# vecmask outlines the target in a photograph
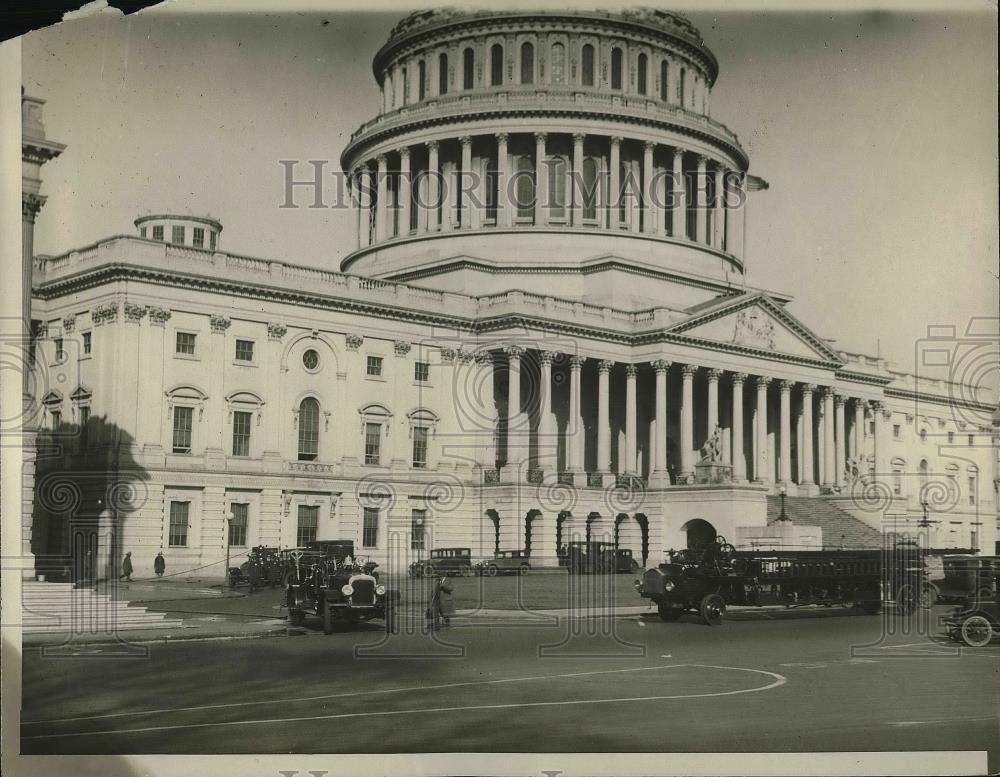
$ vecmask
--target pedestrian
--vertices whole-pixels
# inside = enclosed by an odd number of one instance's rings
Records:
[[[452,596],[453,590],[446,575],[435,580],[426,614],[429,621],[429,628],[436,630],[440,627],[442,620],[446,626],[450,624],[450,617],[454,610]]]
[[[120,579],[124,578],[126,582],[131,582],[131,577],[133,570],[131,559],[131,552],[127,552],[122,563]]]
[[[165,560],[161,551],[157,555],[154,560],[154,571],[157,577],[162,577],[165,571]]]

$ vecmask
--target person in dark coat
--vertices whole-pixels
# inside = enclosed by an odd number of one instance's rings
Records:
[[[122,563],[120,579],[124,578],[126,582],[131,582],[131,577],[133,570],[133,566],[131,560],[131,552],[127,552]]]
[[[162,577],[165,571],[165,560],[161,551],[157,555],[154,560],[154,571],[157,577]]]
[[[450,625],[450,617],[454,610],[452,598],[453,590],[446,575],[435,580],[427,611],[427,615],[430,620],[430,628],[435,630],[440,628],[442,619],[445,625]]]

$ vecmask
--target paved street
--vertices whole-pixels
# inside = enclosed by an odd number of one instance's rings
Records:
[[[736,611],[720,628],[703,627],[694,617],[671,625],[645,615],[598,619],[536,619],[456,618],[433,639],[411,622],[386,642],[380,625],[343,626],[331,637],[307,627],[270,639],[147,645],[148,657],[116,660],[92,658],[41,658],[37,646],[24,654],[23,753],[124,753],[500,751],[738,751],[988,749],[993,771],[1000,767],[998,708],[1000,645],[954,655],[954,647],[902,632],[879,642],[882,618],[835,609],[791,612]],[[891,617],[886,622],[898,629],[903,623]]]

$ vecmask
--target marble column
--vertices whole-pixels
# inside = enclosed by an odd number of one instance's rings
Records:
[[[767,390],[772,378],[765,376],[757,376],[755,382],[757,393],[756,414],[755,464],[754,481],[764,483],[768,482],[769,463],[768,458],[768,449]]]
[[[719,414],[718,383],[723,371],[719,369],[712,368],[707,371],[708,386],[707,396],[708,400],[707,413],[707,435],[711,438],[719,424]]]
[[[573,133],[573,172],[571,176],[572,196],[572,218],[571,222],[573,226],[583,226],[583,197],[582,182],[584,159],[584,147],[585,133]]]
[[[875,471],[876,479],[886,484],[891,491],[892,486],[889,459],[889,437],[886,426],[886,422],[888,418],[888,411],[884,403],[880,401],[873,401],[872,406],[872,411],[874,422],[874,443]]]
[[[497,200],[496,219],[498,227],[509,227],[511,223],[510,219],[511,209],[508,196],[510,181],[508,151],[508,133],[496,133],[497,145]]]
[[[800,453],[803,463],[803,476],[801,481],[802,485],[814,485],[813,436],[814,425],[813,418],[813,393],[816,388],[815,384],[804,384],[802,388],[802,449]]]
[[[536,143],[535,160],[535,193],[534,222],[535,226],[541,226],[548,223],[548,167],[546,163],[546,143],[547,135],[543,132],[535,132]]]
[[[620,210],[621,188],[620,173],[621,169],[620,156],[621,137],[613,136],[610,140],[609,177],[608,212],[608,229],[616,229],[620,228]]]
[[[371,245],[371,234],[370,230],[372,201],[370,173],[367,168],[361,167],[356,171],[356,197],[358,205],[358,243],[360,249]]]
[[[858,398],[853,399],[854,411],[854,420],[852,434],[849,440],[851,449],[849,454],[853,458],[863,458],[865,448],[864,444],[865,428],[865,400]],[[867,472],[867,467],[862,467],[863,472]]]
[[[846,458],[845,443],[845,399],[844,395],[837,393],[834,398],[835,404],[835,460],[834,481],[836,486],[842,486],[844,482],[844,474]]]
[[[609,373],[615,363],[611,361],[603,360],[598,363],[598,451],[597,468],[599,472],[605,475],[611,472],[611,446]]]
[[[463,136],[459,138],[461,146],[461,173],[459,177],[459,195],[461,199],[461,207],[460,228],[465,229],[475,228],[478,214],[473,207],[472,194],[474,190],[472,186],[472,138],[468,136]]]
[[[697,158],[697,174],[695,186],[695,206],[696,210],[695,217],[696,232],[695,241],[704,245],[707,241],[706,236],[707,212],[707,157],[700,154]]]
[[[722,250],[724,241],[725,217],[725,195],[724,188],[725,172],[722,166],[718,165],[715,169],[715,174],[714,181],[715,187],[713,236],[712,245],[717,249]]]
[[[690,364],[684,364],[681,369],[682,376],[681,419],[680,431],[681,463],[680,479],[684,482],[688,482],[694,477],[694,457],[693,430],[694,426],[693,387],[693,377],[698,367]]]
[[[508,374],[507,433],[507,465],[514,465],[515,471],[523,459],[523,444],[521,424],[521,395],[520,386],[521,360],[524,350],[521,346],[511,345],[503,348],[509,359]]]
[[[743,424],[744,419],[743,402],[744,383],[747,377],[745,373],[736,372],[732,376],[732,453],[731,458],[733,469],[733,479],[738,482],[745,481],[747,476],[744,449]]]
[[[391,216],[391,210],[388,206],[388,184],[387,161],[385,155],[378,155],[377,160],[377,191],[376,214],[376,242],[383,242],[386,238],[388,232],[389,220]]]
[[[582,448],[584,443],[584,431],[582,427],[581,400],[581,370],[586,358],[574,355],[570,360],[570,403],[568,424],[572,435],[567,439],[567,469],[571,472],[581,472],[583,468]]]
[[[630,364],[625,367],[626,373],[626,441],[623,472],[628,475],[636,475],[637,449],[637,399],[636,392],[637,366]]]
[[[654,200],[653,173],[653,156],[656,143],[647,140],[644,144],[643,171],[643,232],[647,234],[655,234],[657,230],[657,210]]]
[[[440,195],[439,141],[430,141],[426,144],[428,149],[428,168],[427,201],[425,205],[427,212],[427,229],[432,232],[439,230],[440,218],[440,205],[439,201]]]
[[[399,200],[400,214],[398,235],[408,235],[411,230],[411,181],[410,148],[404,147],[399,150],[400,158],[399,191]]]
[[[780,380],[779,385],[780,407],[780,428],[779,433],[780,437],[779,472],[779,481],[787,485],[791,483],[792,479],[791,472],[791,391],[793,382],[788,380]]]
[[[834,428],[834,392],[831,386],[823,387],[824,423],[824,440],[824,469],[822,486],[831,487],[836,483],[835,435]]]
[[[656,387],[655,392],[655,441],[653,446],[654,458],[651,470],[654,476],[664,485],[669,485],[667,466],[667,448],[666,444],[667,432],[667,372],[670,366],[670,361],[661,359],[653,362],[652,366],[655,372]]]
[[[557,436],[554,432],[554,417],[552,413],[552,362],[555,356],[554,352],[544,350],[539,352],[540,373],[538,439],[537,445],[538,455],[538,465],[549,474],[556,470],[557,457]]]
[[[683,148],[674,147],[672,160],[673,200],[671,237],[679,238],[686,238],[686,183],[683,170]]]

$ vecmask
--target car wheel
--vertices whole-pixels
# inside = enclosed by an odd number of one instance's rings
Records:
[[[662,603],[658,605],[658,613],[661,619],[665,622],[676,622],[684,613],[684,609],[681,607],[672,607]]]
[[[427,563],[422,569],[422,575],[425,577],[433,577],[435,574],[435,570],[433,566]]]
[[[298,627],[302,625],[304,618],[302,611],[294,609],[290,609],[288,615],[288,621],[290,626],[294,627]]]
[[[491,564],[486,568],[486,572],[489,577],[494,577],[498,575],[499,571],[498,566]]]
[[[518,571],[521,576],[524,576],[528,574],[530,567],[526,565],[521,565],[523,566],[520,566]]]
[[[921,589],[920,602],[921,607],[928,609],[932,607],[937,603],[939,596],[938,590],[936,586],[932,584],[927,584]]]
[[[699,609],[702,618],[707,625],[713,626],[721,624],[724,615],[726,611],[726,605],[724,600],[720,594],[707,594],[702,600]]]
[[[962,641],[967,645],[971,647],[982,647],[988,644],[992,637],[992,625],[983,615],[974,615],[966,619],[962,624],[960,632]]]
[[[333,633],[333,611],[331,607],[324,604],[323,607],[323,630],[324,634],[329,635]]]
[[[902,585],[897,593],[896,602],[898,613],[904,615],[910,615],[917,609],[918,603],[918,596],[915,588],[911,585]]]

